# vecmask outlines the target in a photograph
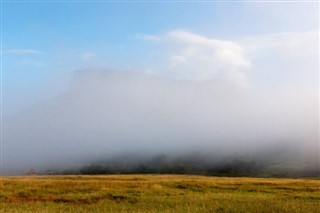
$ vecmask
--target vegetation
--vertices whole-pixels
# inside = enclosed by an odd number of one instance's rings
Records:
[[[129,154],[100,159],[86,163],[77,167],[69,168],[52,169],[52,168],[41,170],[37,169],[37,174],[62,175],[78,175],[111,174],[179,174],[236,177],[280,177],[295,178],[320,177],[320,166],[318,158],[307,161],[302,159],[298,159],[295,154],[286,150],[281,153],[272,151],[260,152],[254,155],[250,154],[240,156],[235,153],[229,155],[207,152],[209,153],[198,152],[169,155],[163,154],[139,156]],[[31,174],[34,170],[30,170]]]
[[[317,212],[320,208],[320,180],[260,178],[237,178],[178,175],[97,175],[95,176],[38,176],[6,177],[2,178],[0,201],[1,205],[1,212],[11,213],[16,212],[100,212],[197,212],[286,212],[290,213]]]

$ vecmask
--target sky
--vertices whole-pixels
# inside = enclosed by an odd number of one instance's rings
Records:
[[[135,150],[141,151],[178,149],[182,147],[194,147],[196,140],[202,148],[211,147],[229,149],[248,148],[254,145],[260,148],[281,141],[286,145],[290,141],[307,149],[306,154],[319,149],[319,3],[315,2],[181,2],[97,2],[91,1],[81,2],[71,1],[2,1],[2,88],[4,161],[13,168],[19,164],[20,171],[26,168],[36,168],[47,155],[55,159],[77,159],[87,151],[86,156],[98,154]]]
[[[317,3],[292,2],[288,3],[275,2],[271,3],[247,2],[239,2],[235,3],[227,2],[198,2],[131,2],[67,2],[17,2],[5,1],[2,8],[3,40],[3,72],[4,114],[16,112],[50,95],[54,95],[61,87],[74,70],[93,68],[100,68],[130,70],[157,70],[157,72],[170,72],[167,67],[174,63],[167,59],[175,55],[171,42],[176,44],[179,39],[168,35],[176,31],[186,32],[209,39],[236,42],[248,49],[254,46],[253,42],[272,42],[277,39],[286,41],[285,35],[281,38],[281,33],[288,33],[288,37],[302,37],[311,32],[316,33],[308,43],[317,49],[318,13],[319,8]],[[267,84],[267,80],[275,81],[270,83],[280,84],[287,73],[274,73],[270,71],[261,72],[260,74],[246,73],[251,78],[257,77],[261,85]],[[148,36],[167,37],[168,42],[162,42],[152,41]],[[252,64],[255,56],[244,53],[248,63]],[[266,60],[276,60],[269,56]],[[252,71],[256,68],[251,66]]]

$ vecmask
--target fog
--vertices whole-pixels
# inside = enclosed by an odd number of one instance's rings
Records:
[[[2,156],[3,174],[24,174],[30,169],[41,171],[52,168],[57,169],[79,168],[102,159],[119,158],[132,155],[142,158],[165,154],[172,157],[179,156],[194,156],[198,153],[203,153],[207,156],[226,159],[232,156],[249,159],[254,162],[260,159],[278,160],[278,164],[291,162],[291,166],[310,164],[319,166],[318,103],[318,92],[307,88],[288,84],[275,90],[238,85],[224,79],[214,79],[199,81],[177,78],[142,72],[88,69],[75,71],[69,85],[54,98],[37,104],[3,120],[3,147]]]

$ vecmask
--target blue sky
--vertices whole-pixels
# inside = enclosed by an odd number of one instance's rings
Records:
[[[215,3],[179,2],[174,3],[166,2],[147,3],[143,2],[85,2],[45,2],[8,2],[2,2],[3,46],[3,99],[4,113],[10,114],[56,94],[65,86],[75,70],[100,68],[164,73],[166,75],[175,72],[174,77],[199,80],[205,80],[213,78],[223,71],[213,72],[209,70],[232,70],[232,78],[241,79],[251,86],[275,87],[288,81],[297,83],[297,79],[305,79],[304,84],[315,78],[318,66],[318,19],[319,8],[317,3],[260,3],[240,2],[236,3],[226,2]],[[206,55],[226,50],[216,59],[206,59]],[[203,60],[201,71],[195,74],[194,68]],[[309,70],[302,73],[293,61]],[[187,54],[191,49],[195,50],[194,55]],[[312,86],[318,84],[313,80]],[[229,73],[221,75],[229,76]]]

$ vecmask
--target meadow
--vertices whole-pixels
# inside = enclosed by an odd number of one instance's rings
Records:
[[[49,212],[98,212],[149,212],[223,212],[286,212],[290,213],[319,212],[320,206],[320,180],[302,179],[256,178],[213,177],[184,175],[94,175],[82,176],[36,176],[2,177],[0,198],[1,212],[11,213],[18,212]]]

